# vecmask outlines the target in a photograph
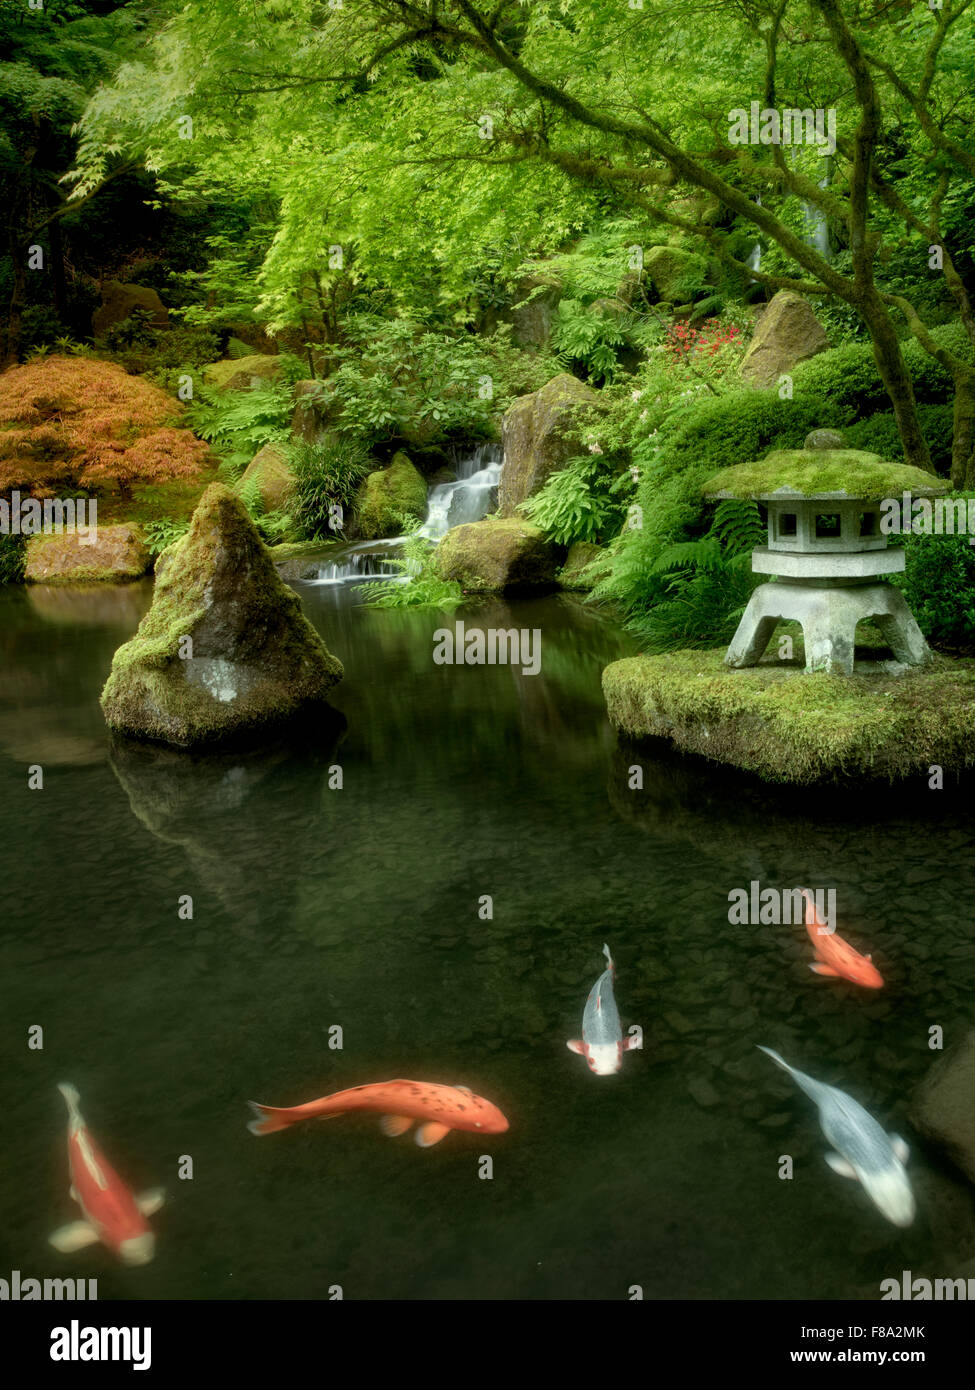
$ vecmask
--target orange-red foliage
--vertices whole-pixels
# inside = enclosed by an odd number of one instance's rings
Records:
[[[36,363],[15,367],[0,376],[0,489],[23,488],[38,496],[49,495],[59,485],[96,488],[114,483],[126,495],[134,484],[195,476],[208,457],[208,446],[176,423],[184,410],[181,402],[115,364],[81,357],[51,356]]]

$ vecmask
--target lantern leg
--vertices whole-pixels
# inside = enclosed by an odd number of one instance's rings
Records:
[[[758,664],[772,637],[778,618],[767,613],[768,605],[763,591],[772,586],[763,584],[753,592],[725,657],[725,665],[737,668],[752,666]]]

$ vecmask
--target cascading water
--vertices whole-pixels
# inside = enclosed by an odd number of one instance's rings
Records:
[[[498,445],[487,443],[478,446],[472,454],[458,461],[455,481],[436,485],[428,494],[426,519],[416,534],[437,543],[452,527],[484,519],[496,506],[503,456]],[[364,542],[346,547],[332,561],[319,565],[317,573],[303,578],[304,583],[322,585],[338,585],[377,579],[401,580],[405,582],[408,577],[394,561],[406,538],[401,536]]]
[[[503,457],[497,445],[485,444],[478,446],[471,456],[459,462],[456,481],[438,485],[432,489],[428,499],[427,517],[417,534],[431,540],[437,541],[455,526],[481,520],[496,506]]]

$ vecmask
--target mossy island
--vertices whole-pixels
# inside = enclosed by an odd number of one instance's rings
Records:
[[[223,484],[212,484],[203,495],[187,534],[162,554],[157,564],[154,601],[134,637],[117,650],[100,702],[108,724],[117,733],[138,739],[191,747],[259,736],[323,704],[328,691],[342,678],[343,669],[301,611],[300,601],[281,579],[243,503]]]

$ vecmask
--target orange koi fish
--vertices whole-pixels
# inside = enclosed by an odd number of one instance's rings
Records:
[[[423,1148],[437,1144],[451,1130],[475,1131],[487,1134],[504,1133],[509,1127],[506,1117],[496,1106],[462,1086],[452,1086],[401,1079],[386,1082],[359,1086],[289,1108],[274,1108],[248,1101],[256,1117],[247,1127],[254,1135],[263,1136],[316,1117],[332,1118],[351,1111],[369,1111],[381,1114],[381,1129],[389,1137],[401,1135],[409,1129],[415,1119],[423,1121],[416,1133],[416,1143]]]
[[[67,1104],[69,1117],[68,1146],[71,1183],[70,1195],[79,1205],[86,1219],[64,1226],[50,1236],[50,1243],[61,1252],[69,1253],[101,1241],[127,1265],[141,1265],[150,1262],[154,1253],[154,1236],[145,1219],[162,1205],[165,1196],[160,1188],[135,1197],[111,1167],[92,1139],[79,1108],[79,1094],[75,1087],[62,1083],[59,1088]]]
[[[820,975],[845,979],[867,988],[881,988],[885,983],[869,955],[863,956],[827,926],[819,916],[812,893],[804,888],[802,894],[806,902],[805,921],[807,932],[815,948],[816,958],[810,965],[810,969]]]

